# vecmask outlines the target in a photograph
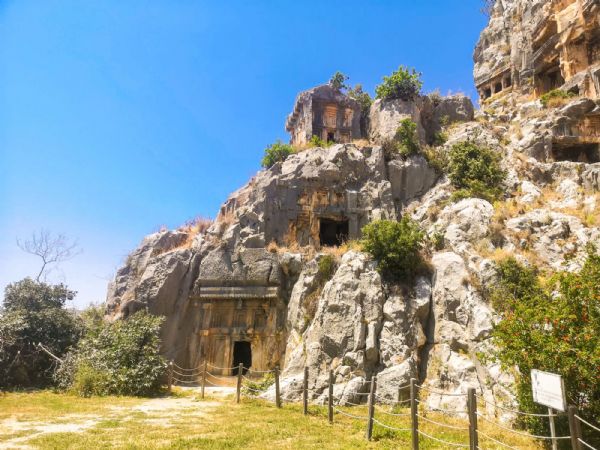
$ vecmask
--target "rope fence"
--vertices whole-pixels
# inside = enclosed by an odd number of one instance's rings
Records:
[[[569,435],[556,436],[553,427],[551,436],[533,434],[515,429],[489,417],[486,413],[478,411],[478,403],[492,407],[495,415],[497,409],[515,415],[553,419],[561,416],[551,410],[546,414],[529,413],[508,408],[487,400],[473,388],[463,393],[441,391],[420,385],[413,378],[409,384],[397,387],[398,400],[394,400],[377,393],[377,378],[373,377],[364,383],[370,392],[352,392],[341,397],[334,396],[335,377],[332,370],[329,374],[329,381],[326,394],[320,397],[321,403],[311,403],[308,398],[309,370],[305,366],[302,387],[303,414],[308,415],[310,404],[322,406],[325,398],[329,421],[332,425],[336,415],[366,424],[366,440],[372,440],[374,426],[396,433],[403,433],[410,436],[412,450],[418,450],[421,440],[433,441],[447,448],[468,448],[472,450],[481,450],[491,448],[521,449],[503,440],[508,439],[499,437],[501,433],[549,443],[556,449],[559,441],[570,441],[572,450],[599,450],[583,438],[582,429],[600,435],[600,427],[581,417],[574,406],[568,407]],[[236,383],[236,402],[240,403],[242,395],[252,398],[262,397],[266,400],[274,401],[263,394],[274,385],[275,393],[274,402],[277,408],[282,408],[279,368],[268,370],[257,370],[240,365],[236,367],[220,367],[204,362],[200,367],[184,368],[173,363],[169,363],[169,391],[174,383],[185,385],[200,385],[203,399],[206,385],[219,386]],[[420,397],[421,392],[434,396],[464,398],[468,410],[457,410],[427,405]],[[232,376],[211,373],[210,369],[218,371],[228,371]],[[263,384],[267,376],[273,374],[272,384]],[[401,392],[409,389],[410,397],[403,400]],[[428,417],[428,413],[442,413],[434,418]],[[253,378],[252,374],[262,375],[262,378]],[[485,431],[479,430],[479,425],[485,425]],[[450,418],[454,421],[448,424],[449,416],[458,416]],[[389,395],[389,385],[384,392]],[[440,428],[450,431],[444,433]],[[480,444],[480,440],[484,443],[484,448]],[[461,442],[461,435],[466,440]],[[364,398],[367,403],[361,403]]]

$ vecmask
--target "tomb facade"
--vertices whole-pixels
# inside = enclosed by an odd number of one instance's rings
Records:
[[[361,109],[359,103],[333,87],[329,84],[325,84],[300,93],[297,97],[292,113],[288,117],[286,123],[286,131],[290,132],[292,145],[301,146],[306,145],[314,135],[325,142],[348,143],[355,139],[361,139]]]

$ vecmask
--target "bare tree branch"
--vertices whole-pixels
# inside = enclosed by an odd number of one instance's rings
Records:
[[[38,232],[34,232],[29,240],[24,240],[17,239],[17,244],[22,251],[40,257],[42,264],[36,279],[38,282],[43,276],[45,277],[53,268],[57,267],[60,263],[71,259],[82,252],[76,240],[71,240],[62,234],[53,235],[49,230],[42,229]]]

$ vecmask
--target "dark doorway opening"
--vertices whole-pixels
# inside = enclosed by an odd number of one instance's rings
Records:
[[[321,246],[339,246],[348,240],[349,230],[349,220],[335,220],[322,218],[320,221],[320,232],[319,234]]]
[[[495,90],[494,88],[495,93],[498,93],[502,91],[502,84],[501,82],[497,82],[495,85]]]
[[[560,146],[554,145],[552,151],[553,159],[556,161],[567,161],[589,163],[595,163],[600,162],[600,144],[576,144],[574,145],[564,145]]]
[[[484,91],[484,98],[486,99],[491,97],[492,96],[492,92],[491,88],[486,88]]]
[[[252,357],[251,346],[250,342],[244,341],[234,341],[233,356],[233,375],[238,375],[239,364],[243,364],[244,368],[242,374],[246,374],[248,370],[252,364]]]
[[[327,135],[327,142],[331,142],[334,143],[335,141],[335,136],[334,132],[328,132]]]

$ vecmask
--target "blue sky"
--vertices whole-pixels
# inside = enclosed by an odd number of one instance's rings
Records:
[[[335,71],[341,70],[372,93],[379,80],[403,63],[422,71],[426,90],[461,91],[475,97],[472,75],[472,51],[486,19],[479,11],[480,0],[296,1],[225,1],[43,0],[0,0],[0,290],[8,283],[36,273],[39,261],[19,250],[14,241],[43,227],[76,238],[84,251],[54,274],[54,280],[64,280],[79,293],[76,306],[105,300],[107,281],[142,237],[164,225],[173,228],[198,215],[213,217],[228,194],[245,183],[258,169],[264,146],[278,138],[288,140],[283,124],[298,92],[327,81]]]

